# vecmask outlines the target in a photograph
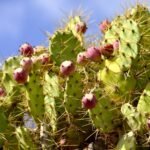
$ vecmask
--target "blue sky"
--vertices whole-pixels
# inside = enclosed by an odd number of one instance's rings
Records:
[[[88,22],[88,26],[89,28],[88,33],[99,33],[98,25],[102,20],[106,18],[111,19],[119,13],[124,11],[130,4],[130,3],[134,3],[135,0],[130,0],[130,2],[126,0],[0,0],[0,57],[0,61],[5,58],[9,56],[14,55],[18,53],[18,48],[23,42],[28,42],[35,46],[36,45],[48,45],[47,37],[43,32],[48,32],[53,33],[60,24],[61,21],[64,16],[68,16],[72,10],[76,10],[81,7],[85,11],[84,14],[86,17],[90,16],[90,20]]]

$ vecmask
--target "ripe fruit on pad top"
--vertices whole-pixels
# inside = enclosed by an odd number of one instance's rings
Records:
[[[78,52],[77,59],[77,63],[80,64],[85,64],[87,62],[86,53],[87,52],[80,52],[79,54]]]
[[[4,97],[6,95],[5,91],[1,86],[0,88],[0,97]]]
[[[100,47],[100,53],[105,56],[108,57],[110,57],[112,54],[114,50],[114,48],[112,44],[107,44],[105,45]]]
[[[79,22],[81,23],[76,24],[75,29],[77,33],[85,33],[87,29],[87,27],[85,23],[83,22]]]
[[[109,27],[110,26],[110,22],[107,20],[105,20],[101,22],[99,26],[99,27],[102,33],[103,32],[104,33]]]
[[[94,95],[91,93],[87,94],[85,94],[85,95],[82,99],[82,106],[87,109],[91,109],[94,108],[97,102],[97,100],[95,96],[96,95]]]
[[[101,59],[101,54],[99,49],[95,47],[91,47],[87,49],[86,53],[86,57],[91,60],[93,61],[97,61]]]
[[[16,68],[18,69],[14,70],[13,75],[14,79],[17,83],[24,84],[27,80],[28,76],[28,72],[22,68]]]
[[[25,57],[27,58],[23,58],[20,63],[20,64],[24,70],[25,70],[29,72],[31,70],[33,63],[31,58]]]
[[[29,44],[27,43],[25,43],[21,45],[19,49],[19,50],[21,54],[22,55],[27,57],[31,57],[32,56],[34,51],[32,46]]]
[[[60,67],[60,71],[61,75],[65,76],[69,76],[70,75],[75,71],[75,67],[72,61],[65,61],[61,63]]]

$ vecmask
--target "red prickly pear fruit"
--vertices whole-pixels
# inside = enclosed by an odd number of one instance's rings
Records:
[[[86,52],[80,52],[79,54],[78,52],[77,59],[77,63],[80,64],[86,64],[87,62]]]
[[[113,54],[114,50],[114,48],[112,44],[107,44],[105,45],[100,47],[100,53],[105,56],[108,57],[109,57]]]
[[[45,53],[43,54],[41,54],[38,59],[41,61],[42,65],[44,65],[50,63],[50,58],[49,54]]]
[[[27,80],[28,76],[28,72],[22,68],[16,68],[18,69],[14,70],[13,75],[15,81],[20,84],[24,84]]]
[[[33,65],[32,59],[27,57],[25,58],[23,58],[20,63],[20,64],[22,67],[22,68],[28,72],[30,72],[31,69]]]
[[[68,76],[74,73],[75,69],[75,67],[72,61],[65,61],[61,63],[60,68],[60,74],[64,76]]]
[[[6,96],[6,93],[4,89],[0,87],[0,97],[2,97]]]
[[[83,33],[84,35],[85,31],[86,33],[87,27],[85,22],[79,22],[81,23],[77,23],[75,27],[76,32],[79,33]]]
[[[113,44],[113,48],[114,50],[118,50],[119,49],[119,45],[120,45],[118,40],[116,40]]]
[[[19,50],[21,54],[22,55],[26,57],[31,57],[32,56],[34,52],[33,48],[30,44],[26,43],[22,44],[19,49]]]
[[[104,21],[100,23],[99,27],[102,33],[103,33],[109,28],[111,23],[107,20],[104,20]]]
[[[87,94],[85,94],[85,95],[82,99],[82,107],[87,109],[91,109],[95,107],[97,102],[97,100],[95,96],[96,95],[94,95],[91,93]]]
[[[99,61],[101,58],[101,54],[99,49],[95,47],[91,47],[87,49],[86,53],[86,57],[91,60],[94,61]]]

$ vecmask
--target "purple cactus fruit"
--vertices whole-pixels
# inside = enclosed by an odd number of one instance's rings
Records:
[[[28,72],[22,68],[16,68],[18,69],[14,70],[13,75],[14,79],[17,83],[24,84],[27,80],[28,76]]]
[[[100,53],[105,56],[108,57],[109,57],[113,54],[114,50],[114,48],[112,44],[107,44],[105,45],[100,47]]]
[[[75,67],[72,61],[65,61],[61,63],[60,68],[60,74],[64,76],[68,76],[72,74],[75,70]]]
[[[86,53],[86,57],[91,60],[94,61],[98,61],[102,58],[101,57],[100,49],[99,49],[95,47],[91,47],[87,49]]]
[[[91,93],[87,94],[85,94],[85,95],[82,99],[82,107],[87,109],[91,109],[95,107],[97,102],[97,100],[95,96],[96,95],[94,95]]]
[[[34,51],[32,46],[30,44],[26,43],[25,43],[21,45],[19,49],[19,50],[21,54],[22,55],[26,57],[31,57],[32,56]]]
[[[45,53],[43,54],[41,54],[38,59],[41,61],[42,65],[44,65],[50,63],[50,58],[49,54]]]
[[[84,34],[86,32],[87,28],[86,23],[82,22],[78,23],[77,23],[75,27],[76,32],[79,33],[83,33]]]
[[[2,97],[6,96],[6,94],[5,90],[1,87],[0,88],[0,97]]]
[[[32,67],[33,63],[31,58],[25,57],[27,58],[23,58],[20,63],[20,64],[24,70],[28,71],[29,73]]]
[[[119,41],[117,39],[113,44],[113,48],[114,50],[118,50],[119,48]]]
[[[80,52],[79,54],[78,52],[77,59],[77,63],[80,64],[86,64],[87,62],[86,52]]]
[[[100,23],[99,27],[102,33],[104,33],[109,27],[111,23],[107,20],[104,20],[104,21]]]

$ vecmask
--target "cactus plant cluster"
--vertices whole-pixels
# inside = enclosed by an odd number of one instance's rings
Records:
[[[85,35],[88,26],[82,17],[78,16],[72,16],[63,28],[58,29],[49,39],[49,47],[39,46],[34,47],[27,42],[19,47],[20,55],[6,59],[0,72],[0,146],[5,150],[35,149],[50,150],[59,149],[63,150],[84,149],[91,143],[95,149],[135,150],[139,148],[150,147],[150,85],[149,81],[150,77],[150,62],[149,58],[150,54],[150,30],[149,26],[150,22],[150,12],[148,8],[141,4],[139,4],[126,11],[124,15],[117,16],[113,21],[105,20],[99,26],[103,36],[97,46],[85,43]]]

